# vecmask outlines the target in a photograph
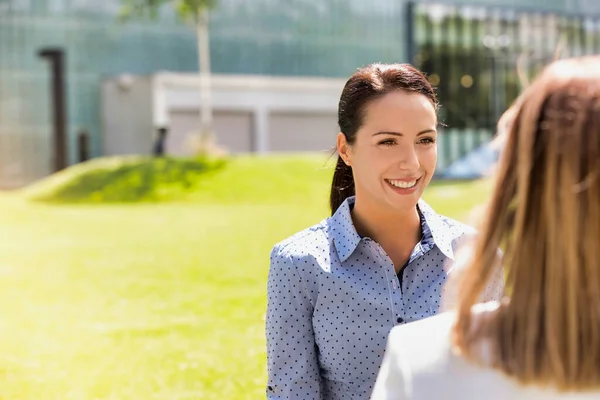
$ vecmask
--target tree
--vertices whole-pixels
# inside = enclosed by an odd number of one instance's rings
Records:
[[[167,4],[173,5],[180,19],[187,23],[192,23],[196,33],[197,41],[200,83],[200,152],[206,152],[214,140],[212,114],[210,57],[209,34],[209,11],[216,7],[218,0],[123,0],[120,19],[124,21],[137,17],[148,17],[154,19],[158,16],[160,8]]]

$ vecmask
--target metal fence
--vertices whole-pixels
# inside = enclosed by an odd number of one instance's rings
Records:
[[[437,4],[433,3],[421,4],[408,3],[408,18],[412,27],[412,45],[409,49],[411,62],[428,74],[430,82],[436,87],[441,105],[440,118],[446,127],[440,150],[440,168],[444,167],[490,139],[494,134],[497,120],[516,98],[527,80],[535,76],[541,68],[557,57],[575,56],[600,52],[600,16],[595,16],[547,12],[501,7]]]

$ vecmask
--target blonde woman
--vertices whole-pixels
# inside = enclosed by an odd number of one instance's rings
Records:
[[[471,256],[461,276],[455,310],[393,329],[390,335],[385,356],[372,396],[373,400],[396,399],[600,399],[600,56],[591,56],[553,62],[521,96],[511,110],[511,121],[497,174],[497,181],[482,224],[481,234],[473,245]],[[502,264],[507,272],[507,287],[511,297],[498,302],[476,303],[488,280],[499,267],[496,249],[499,245],[503,249]]]

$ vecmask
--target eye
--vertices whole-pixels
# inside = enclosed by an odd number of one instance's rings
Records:
[[[396,144],[396,143],[395,139],[393,139],[389,138],[391,139],[386,139],[379,142],[378,143],[379,145],[388,146],[392,146]]]
[[[427,137],[420,139],[418,143],[420,144],[429,145],[427,144],[432,144],[436,142],[436,139],[432,137]]]

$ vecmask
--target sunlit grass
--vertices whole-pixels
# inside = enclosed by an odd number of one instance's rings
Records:
[[[168,157],[127,156],[129,157],[111,157],[95,159],[79,164],[55,174],[20,191],[23,197],[32,200],[59,203],[122,203],[168,201],[177,199],[196,189],[196,185],[207,175],[220,169],[226,164],[224,159],[191,159]]]
[[[327,216],[327,192],[331,170],[323,157],[277,157],[261,158],[243,157],[227,163],[226,167],[198,182],[198,189],[175,203],[118,205],[54,205],[26,202],[16,196],[0,196],[0,399],[44,400],[49,399],[263,399],[266,375],[264,333],[265,293],[269,250],[275,242]],[[427,198],[440,212],[465,219],[470,209],[486,195],[486,187],[480,183],[445,184],[431,186]]]

